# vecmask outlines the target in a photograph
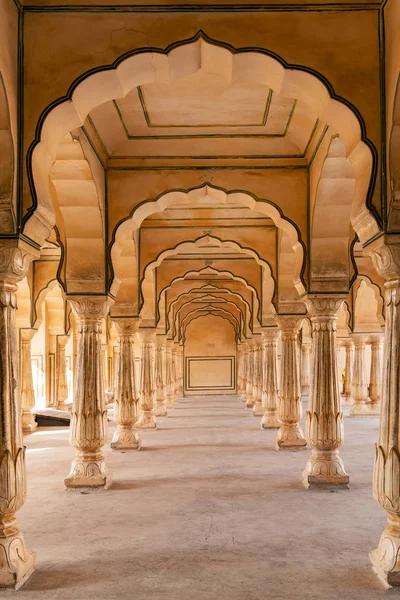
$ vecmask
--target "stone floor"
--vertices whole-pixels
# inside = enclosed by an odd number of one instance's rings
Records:
[[[118,454],[106,447],[105,456],[113,472],[114,484],[110,490],[87,494],[64,491],[63,482],[73,456],[66,429],[42,429],[26,438],[29,488],[27,502],[18,515],[27,541],[37,554],[36,573],[18,593],[18,600],[52,599],[105,600],[123,599],[146,600],[380,600],[400,597],[399,590],[384,591],[371,571],[367,553],[376,546],[385,522],[385,513],[376,504],[371,495],[371,477],[377,422],[375,417],[347,418],[345,422],[346,440],[342,453],[352,484],[350,491],[306,491],[301,485],[301,475],[308,451],[276,453],[274,446],[275,432],[261,430],[258,422],[236,397],[193,397],[180,401],[168,417],[159,419],[159,430],[142,432],[143,447],[140,452]]]

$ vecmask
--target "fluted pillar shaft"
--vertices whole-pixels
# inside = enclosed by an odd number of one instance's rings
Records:
[[[26,546],[23,535],[16,520],[16,513],[24,504],[26,496],[26,482],[25,449],[22,432],[22,409],[20,393],[20,374],[17,345],[16,311],[17,305],[16,293],[17,283],[26,275],[30,262],[34,258],[29,251],[15,245],[15,241],[2,241],[0,248],[0,474],[0,551],[1,555],[0,580],[0,588],[18,589],[29,577],[33,571],[35,556]]]
[[[277,429],[281,426],[277,416],[278,392],[277,354],[277,350],[279,333],[279,329],[272,329],[262,332],[263,343],[262,356],[262,394],[263,416],[261,422],[262,429]]]
[[[68,407],[66,403],[68,396],[67,371],[66,366],[66,353],[65,349],[69,339],[69,335],[59,335],[57,338],[57,406],[59,410],[67,410]]]
[[[254,405],[253,384],[254,378],[254,349],[253,342],[249,343],[248,360],[248,365],[246,389],[246,408],[252,408]]]
[[[167,399],[166,404],[167,408],[171,408],[174,406],[175,396],[174,392],[173,369],[172,340],[167,340],[166,345],[166,353],[165,357],[166,363],[166,377],[167,395]]]
[[[381,362],[382,344],[382,336],[373,336],[371,339],[371,358],[370,373],[369,396],[371,401],[370,406],[371,413],[378,415],[380,414],[381,384],[382,378],[382,366]]]
[[[21,341],[21,393],[22,415],[22,428],[24,433],[31,433],[37,428],[37,424],[31,410],[35,407],[35,396],[32,371],[31,350],[31,342],[37,331],[36,329],[20,329]]]
[[[107,439],[107,410],[105,404],[101,338],[102,332],[102,322],[108,313],[111,302],[107,296],[70,296],[68,299],[78,323],[78,341],[74,393],[70,429],[70,443],[76,448],[77,454],[72,463],[70,474],[65,480],[66,488],[103,488],[108,487],[111,481],[101,450]]]
[[[306,441],[299,425],[302,409],[298,357],[298,334],[303,321],[303,317],[288,315],[280,315],[276,318],[282,334],[282,347],[281,364],[280,387],[278,397],[278,405],[277,416],[281,424],[277,435],[276,446],[276,450],[287,449],[301,449],[306,447]]]
[[[136,450],[140,449],[140,439],[135,424],[139,416],[139,400],[136,385],[135,362],[134,343],[139,324],[139,318],[131,317],[115,317],[112,319],[116,327],[118,334],[118,343],[119,349],[116,370],[114,397],[114,416],[117,426],[112,439],[111,446],[112,450]]]
[[[384,360],[385,368],[383,372],[381,417],[379,426],[373,477],[373,490],[374,498],[388,514],[388,523],[382,534],[378,547],[375,551],[371,552],[370,557],[375,571],[386,586],[400,585],[400,388],[398,378],[400,370],[400,279],[386,283],[386,314],[384,348]]]
[[[301,391],[302,395],[308,395],[310,388],[310,370],[311,360],[312,344],[306,343],[301,344]]]
[[[140,383],[140,417],[136,424],[137,427],[146,428],[156,428],[156,421],[154,413],[155,403],[155,335],[155,330],[151,330],[139,329],[139,336],[141,340],[142,356],[142,363]]]
[[[154,409],[154,414],[157,416],[167,416],[166,403],[167,396],[166,393],[166,384],[165,345],[164,340],[157,339],[155,350],[156,354],[156,405]]]
[[[262,360],[262,349],[261,340],[257,340],[255,343],[254,375],[253,396],[254,400],[253,413],[254,416],[262,416],[264,413],[262,402],[262,379],[263,375]]]
[[[242,352],[241,356],[242,356],[241,360],[242,364],[242,374],[241,381],[242,381],[240,393],[242,401],[246,401],[247,374],[248,372],[248,350],[247,343],[243,345]]]
[[[312,452],[303,474],[303,482],[306,487],[347,487],[349,480],[339,453],[343,437],[343,416],[341,410],[338,377],[336,345],[336,326],[337,314],[342,304],[344,299],[336,296],[308,296],[305,301],[311,317],[313,337],[312,370],[311,385],[306,420],[306,436],[312,448]]]
[[[353,343],[350,339],[343,342],[345,349],[345,368],[344,377],[343,390],[342,401],[344,405],[348,406],[352,404],[352,393],[351,389],[352,377],[352,353]]]
[[[368,398],[368,384],[365,361],[366,343],[366,336],[359,334],[353,334],[352,337],[354,344],[354,358],[351,389],[353,400],[353,404],[350,410],[350,416],[367,415],[371,415],[370,408],[367,404]]]

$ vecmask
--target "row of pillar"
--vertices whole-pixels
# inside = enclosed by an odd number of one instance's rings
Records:
[[[33,258],[29,252],[11,242],[1,248],[0,263],[0,486],[0,545],[2,557],[0,572],[0,587],[18,588],[29,577],[34,565],[34,555],[27,547],[16,520],[16,513],[24,503],[26,492],[25,450],[22,434],[22,409],[20,396],[16,320],[16,300],[17,282],[25,276],[29,262]],[[389,514],[388,525],[382,535],[378,548],[370,555],[374,567],[384,583],[400,585],[400,388],[398,384],[400,359],[400,280],[395,269],[387,274],[385,345],[382,408],[374,472],[374,495],[377,501]],[[309,403],[306,418],[306,435],[313,450],[303,474],[305,486],[347,486],[348,478],[339,454],[343,429],[335,346],[336,315],[343,300],[334,296],[307,296],[306,303],[312,321],[313,343]],[[110,480],[101,451],[106,439],[106,422],[101,355],[101,324],[109,309],[109,299],[103,296],[74,297],[70,301],[78,322],[78,339],[77,366],[71,428],[71,441],[76,448],[77,454],[66,482],[69,487],[105,487]],[[261,400],[265,418],[276,415],[280,425],[277,440],[278,449],[305,447],[305,439],[299,425],[301,413],[301,396],[297,344],[302,318],[282,314],[277,320],[282,334],[281,381],[275,414],[276,388],[276,372],[272,367],[263,378]],[[129,427],[134,391],[130,370],[135,362],[130,359],[124,360],[128,352],[124,337],[133,335],[129,328],[120,334],[120,365],[118,369],[119,389],[119,428]],[[148,347],[141,377],[141,392],[150,396],[152,371],[146,364],[150,359],[151,342]],[[276,347],[273,343],[269,350],[276,358]],[[272,362],[268,360],[262,368],[262,372]],[[386,261],[383,266],[398,264]],[[248,391],[248,381],[246,381],[246,402]]]
[[[268,330],[262,333],[260,342],[254,342],[252,349],[240,353],[239,376],[239,391],[245,400],[247,407],[253,406],[253,414],[260,414],[259,405],[261,400],[263,428],[278,428],[276,443],[277,450],[306,448],[307,439],[312,449],[303,474],[303,482],[306,487],[347,487],[349,480],[339,453],[343,435],[343,423],[336,356],[336,325],[337,313],[342,303],[342,299],[309,296],[306,301],[312,325],[313,343],[311,352],[307,352],[306,356],[310,359],[311,375],[309,399],[306,417],[306,437],[299,425],[302,413],[299,355],[298,349],[299,333],[304,317],[293,315],[280,315],[276,317],[278,328]],[[281,357],[279,390],[277,379],[277,343],[279,332],[281,332]]]

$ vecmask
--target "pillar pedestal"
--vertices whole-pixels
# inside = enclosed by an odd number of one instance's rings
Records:
[[[102,322],[108,313],[111,301],[107,296],[73,296],[68,298],[78,323],[78,340],[74,394],[71,418],[70,433],[70,442],[77,450],[76,456],[72,463],[70,472],[65,481],[66,488],[77,489],[85,488],[89,490],[107,488],[111,483],[111,477],[107,469],[101,450],[106,441],[107,433],[107,411],[104,399],[104,380],[102,370],[102,346],[101,342]]]
[[[31,412],[35,405],[35,396],[33,382],[31,356],[31,341],[36,333],[37,329],[20,329],[21,341],[21,392],[22,414],[22,429],[25,434],[31,433],[36,430],[37,426],[34,415]]]
[[[336,296],[320,295],[308,295],[305,301],[311,317],[313,339],[312,372],[311,386],[306,421],[306,432],[307,438],[312,448],[312,453],[303,472],[303,482],[306,488],[328,488],[348,487],[349,479],[338,450],[341,445],[343,436],[343,417],[340,407],[340,397],[338,379],[336,344],[336,326],[337,314],[342,304],[344,299]]]
[[[114,416],[117,426],[111,444],[111,449],[123,451],[140,449],[140,439],[135,426],[138,416],[138,395],[136,389],[134,338],[139,326],[139,318],[129,317],[113,318],[111,320],[115,323],[118,334],[118,344],[119,348],[115,383],[114,400]]]
[[[154,378],[155,372],[155,363],[154,359],[155,339],[156,334],[155,330],[139,329],[139,335],[142,345],[142,364],[140,382],[140,416],[135,426],[139,428],[152,429],[156,428],[156,421],[154,413],[155,403],[155,382]]]
[[[299,424],[302,409],[301,402],[301,393],[299,377],[298,350],[297,346],[298,342],[298,334],[304,318],[293,315],[280,315],[276,318],[282,334],[282,349],[281,366],[280,387],[278,397],[278,405],[277,416],[281,424],[278,433],[276,441],[276,450],[296,450],[305,449],[307,443]]]

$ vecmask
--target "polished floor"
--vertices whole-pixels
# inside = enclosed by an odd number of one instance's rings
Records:
[[[29,488],[27,502],[18,515],[27,543],[37,552],[36,572],[18,594],[18,600],[126,600],[380,600],[400,597],[399,590],[383,591],[369,567],[368,552],[376,546],[385,522],[385,514],[372,499],[371,480],[377,419],[372,417],[345,418],[346,441],[341,454],[351,478],[351,489],[338,491],[306,491],[300,482],[308,451],[276,452],[274,446],[275,432],[260,430],[259,422],[237,397],[189,397],[180,401],[167,418],[159,418],[159,430],[142,432],[143,446],[141,452],[115,453],[106,447],[105,454],[115,482],[110,490],[87,494],[65,491],[62,480],[68,472],[73,450],[68,444],[68,432],[63,429],[42,429],[26,438]]]

